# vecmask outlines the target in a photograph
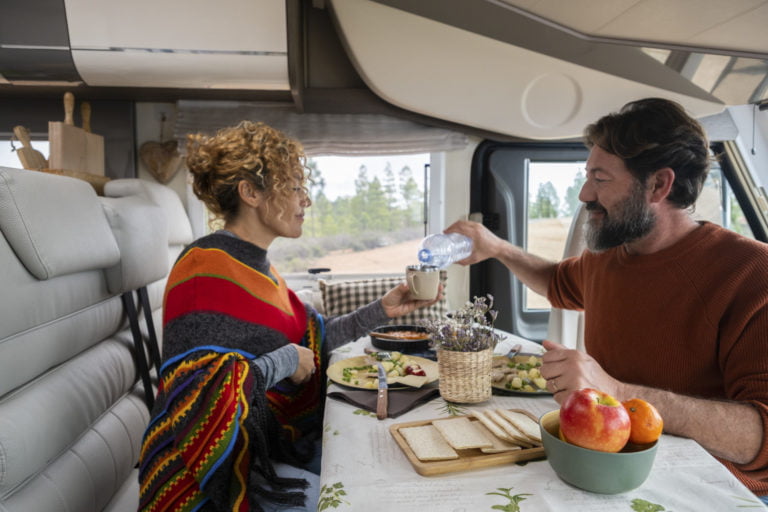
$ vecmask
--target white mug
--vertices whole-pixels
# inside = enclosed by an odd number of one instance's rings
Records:
[[[406,277],[410,292],[411,297],[418,300],[430,300],[436,298],[438,293],[440,273],[438,267],[430,265],[410,265],[406,267]]]

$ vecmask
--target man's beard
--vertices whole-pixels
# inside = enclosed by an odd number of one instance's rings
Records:
[[[655,215],[645,202],[644,195],[644,188],[641,183],[636,182],[628,197],[616,206],[616,212],[608,213],[600,204],[595,201],[587,202],[585,206],[587,210],[596,210],[604,213],[601,219],[589,219],[586,226],[585,235],[587,246],[592,252],[601,252],[613,247],[634,241],[648,234],[653,228],[656,222]]]

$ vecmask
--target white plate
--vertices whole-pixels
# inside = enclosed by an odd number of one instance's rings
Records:
[[[377,382],[377,377],[359,378],[356,383],[354,379],[344,381],[344,369],[351,368],[370,367],[368,372],[372,374],[376,374],[376,360],[373,356],[367,355],[348,358],[337,362],[329,366],[326,373],[329,379],[335,383],[345,386],[359,389],[374,390],[379,388],[375,385]],[[431,360],[415,356],[405,355],[412,364],[417,364],[426,372],[426,380],[425,385],[438,380],[438,366],[436,362]],[[396,382],[389,383],[389,389],[400,389],[412,387]],[[365,385],[368,383],[374,383],[373,387]]]

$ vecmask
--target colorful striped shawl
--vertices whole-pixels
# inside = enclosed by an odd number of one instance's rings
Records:
[[[235,238],[214,234],[200,239],[187,248],[177,261],[169,276],[164,302],[163,366],[161,370],[157,401],[143,442],[140,463],[141,511],[262,510],[253,497],[288,504],[303,504],[304,494],[294,490],[307,484],[304,480],[284,479],[275,474],[271,459],[296,463],[298,457],[286,439],[320,428],[321,372],[317,372],[310,384],[298,386],[283,383],[267,392],[263,377],[251,360],[288,343],[299,343],[314,349],[316,364],[321,365],[323,318],[305,307],[266,260],[266,253],[253,245]]]
[[[200,240],[188,248],[178,260],[169,277],[165,295],[164,326],[173,326],[166,330],[166,345],[172,345],[183,338],[184,350],[197,345],[217,344],[260,354],[270,351],[287,341],[305,346],[315,351],[315,366],[322,369],[323,320],[314,310],[309,310],[287,286],[284,280],[266,260],[264,252],[247,242],[223,235],[211,235]],[[286,381],[267,391],[270,406],[278,420],[294,440],[320,428],[323,385],[322,372],[316,372],[310,381],[297,387]],[[184,324],[191,324],[198,313],[214,314],[225,318],[231,328],[220,328],[220,333],[203,333],[199,327],[184,329]],[[212,341],[213,334],[220,337]],[[175,335],[181,329],[183,333]]]
[[[179,259],[170,273],[166,289],[164,304],[164,326],[187,314],[204,311],[218,313],[246,322],[268,327],[282,332],[289,342],[298,343],[306,331],[306,312],[303,304],[288,287],[273,266],[267,270],[276,277],[277,283],[262,271],[245,263],[228,251],[213,247],[200,247],[192,245]]]
[[[242,512],[252,510],[248,493],[250,470],[252,465],[249,429],[245,427],[250,421],[252,394],[258,393],[260,373],[253,370],[250,360],[254,355],[215,347],[199,347],[164,364],[158,394],[162,409],[153,419],[145,433],[140,459],[140,511],[193,511],[201,508]],[[266,428],[262,425],[255,432],[262,432]]]

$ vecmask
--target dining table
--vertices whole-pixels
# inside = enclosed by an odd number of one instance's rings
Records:
[[[649,477],[638,487],[622,494],[600,494],[581,490],[561,480],[547,461],[543,451],[533,459],[464,469],[436,474],[420,474],[392,433],[393,426],[470,414],[475,409],[517,409],[526,411],[536,418],[559,407],[550,393],[507,393],[495,390],[488,401],[474,404],[461,404],[444,401],[436,391],[426,400],[397,416],[378,419],[375,411],[339,398],[350,390],[345,385],[329,380],[325,401],[320,482],[321,488],[318,510],[404,512],[468,512],[502,510],[507,512],[578,511],[627,511],[646,512],[669,511],[715,511],[764,509],[765,505],[716,459],[694,440],[663,434],[658,441],[657,453]],[[544,351],[539,343],[521,338],[500,330],[501,340],[494,350],[494,354],[505,354],[519,342],[524,353],[540,354]],[[365,354],[372,349],[371,338],[365,336],[334,350],[329,364]],[[390,404],[395,393],[412,393],[409,389],[389,389]],[[438,388],[438,381],[428,384]],[[366,393],[377,394],[372,388]]]

